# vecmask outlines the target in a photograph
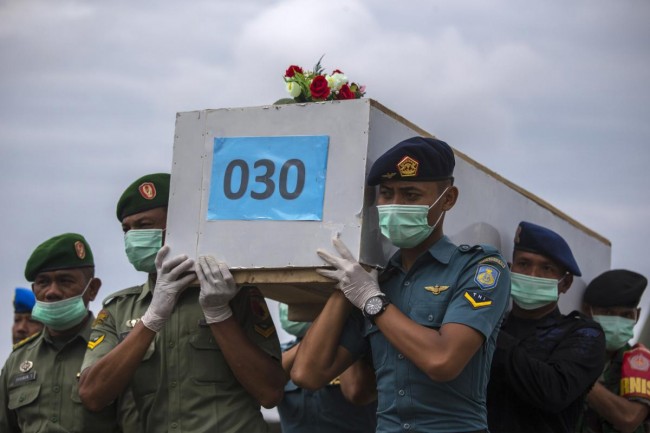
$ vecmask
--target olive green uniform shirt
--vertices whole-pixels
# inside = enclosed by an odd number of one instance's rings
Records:
[[[142,425],[141,432],[184,432],[188,433],[211,432],[267,432],[267,426],[260,411],[260,405],[237,381],[214,338],[198,301],[199,287],[189,287],[181,294],[171,315],[146,352],[131,381],[130,386]],[[125,338],[148,308],[152,297],[151,282],[115,293],[104,301],[104,309],[99,313],[94,326],[82,370],[92,365],[113,349]],[[230,304],[235,317],[250,340],[275,359],[281,358],[279,341],[265,301],[256,287],[243,287]]]
[[[619,349],[606,364],[599,381],[604,387],[616,395],[620,395],[620,386],[623,357],[624,353],[632,348],[627,344]],[[617,433],[620,431],[614,428],[611,424],[599,415],[596,411],[589,407],[585,398],[584,407],[584,411],[575,431],[581,433]],[[646,433],[645,423],[643,423],[634,430],[634,433]],[[649,401],[636,398],[635,401],[650,405]]]
[[[2,391],[0,395],[0,433],[24,432],[88,432],[99,433],[119,431],[116,421],[115,407],[111,405],[99,413],[88,412],[82,405],[78,393],[78,376],[91,331],[92,314],[80,331],[66,342],[54,341],[45,330],[16,345],[14,350],[7,360],[0,376]]]

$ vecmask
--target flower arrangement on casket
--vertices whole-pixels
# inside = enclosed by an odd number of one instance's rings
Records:
[[[341,70],[336,69],[330,74],[325,74],[321,64],[322,56],[315,66],[312,71],[304,70],[300,66],[292,65],[287,68],[284,77],[287,92],[295,102],[311,102],[333,100],[357,99],[363,97],[365,93],[365,87],[349,81],[346,75]]]

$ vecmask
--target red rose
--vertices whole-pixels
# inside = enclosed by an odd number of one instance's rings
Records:
[[[342,74],[344,74],[341,70],[337,69],[335,69],[332,74],[332,75],[337,73]]]
[[[329,96],[330,92],[326,78],[322,75],[317,75],[313,80],[310,85],[310,89],[311,93],[313,99],[320,99],[324,100]]]
[[[285,77],[289,78],[294,77],[295,74],[298,73],[303,74],[303,71],[301,67],[294,65],[292,65],[288,67],[285,73]]]
[[[347,84],[344,84],[340,89],[338,93],[337,99],[342,100],[351,99],[355,99],[355,95]]]

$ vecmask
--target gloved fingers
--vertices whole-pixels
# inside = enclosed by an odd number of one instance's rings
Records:
[[[341,272],[338,270],[322,269],[318,269],[317,267],[316,272],[319,274],[325,277],[333,280],[340,281],[341,277]]]
[[[162,273],[168,275],[171,281],[176,281],[183,274],[190,271],[194,268],[194,260],[187,257],[187,255],[182,254],[165,261],[162,265]]]
[[[229,270],[229,269],[226,263],[222,262],[218,262],[217,264],[221,278],[221,280],[225,282],[228,286],[228,287],[232,287],[236,286],[236,284],[234,278]]]
[[[170,250],[170,246],[164,245],[158,252],[155,259],[155,266],[158,271],[161,269],[164,262],[165,257],[167,256]]]
[[[332,238],[332,242],[337,251],[340,255],[343,258],[347,260],[355,262],[357,261],[344,243],[341,239],[341,238],[337,236],[338,237]]]
[[[369,272],[370,275],[372,279],[376,282],[378,281],[378,271],[376,268],[372,268]]]
[[[219,272],[216,260],[211,256],[199,256],[196,267],[198,273],[200,269],[200,271],[204,276],[206,281],[208,280],[213,281],[215,278],[215,274],[218,274],[216,279],[220,279],[217,277]]]
[[[327,251],[319,248],[317,251],[317,254],[319,257],[330,265],[335,267],[338,269],[342,269],[345,265],[345,259],[340,258],[333,255]]]
[[[193,282],[196,277],[195,273],[190,272],[186,275],[184,275],[180,278],[177,281],[182,285],[183,289],[191,283]]]

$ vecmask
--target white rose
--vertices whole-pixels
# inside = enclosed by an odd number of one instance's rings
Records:
[[[328,87],[333,91],[339,91],[342,86],[343,85],[347,83],[348,81],[347,77],[343,74],[339,73],[335,73],[335,74],[325,76],[328,83]]]
[[[296,83],[291,81],[286,83],[286,88],[291,97],[294,98],[300,95],[301,91],[301,87]]]

